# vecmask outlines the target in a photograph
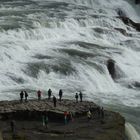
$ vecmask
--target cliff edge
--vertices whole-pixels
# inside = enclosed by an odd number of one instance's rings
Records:
[[[104,110],[104,116],[101,116],[99,110],[99,106],[92,102],[85,101],[76,103],[76,102],[71,100],[67,100],[57,101],[57,106],[54,108],[52,100],[45,99],[40,101],[34,100],[30,100],[27,102],[20,103],[19,101],[0,101],[0,129],[3,136],[3,140],[9,140],[13,139],[20,140],[32,140],[30,139],[37,140],[65,140],[63,139],[72,140],[125,140],[125,121],[123,117],[118,113],[110,111]],[[48,128],[44,127],[42,123],[42,114],[47,112],[48,120]],[[69,119],[67,124],[64,123],[64,112],[66,111],[71,112],[73,119]],[[10,123],[13,119],[15,122],[15,131],[13,135]],[[91,109],[92,116],[91,120],[87,120],[87,112]]]

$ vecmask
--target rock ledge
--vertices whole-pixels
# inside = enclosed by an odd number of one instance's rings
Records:
[[[125,140],[125,121],[123,117],[118,113],[110,111],[105,110],[104,113],[105,113],[104,118],[100,117],[97,110],[98,106],[95,103],[86,101],[77,103],[71,100],[64,100],[61,102],[57,101],[57,107],[53,107],[52,101],[46,99],[39,101],[35,100],[31,100],[27,102],[21,103],[18,101],[0,101],[0,128],[2,132],[4,140],[11,140],[13,135],[10,129],[10,122],[13,118],[16,122],[16,136],[14,139],[20,140],[24,139],[25,140],[32,140],[30,139],[38,140],[42,139],[43,140],[47,140],[45,139],[52,140],[65,140],[63,139],[72,140]],[[64,111],[71,111],[74,115],[74,120],[69,122],[66,126],[64,123]],[[44,128],[42,124],[41,118],[43,112],[47,112],[49,120],[48,129]],[[92,118],[89,122],[87,119],[86,114],[89,109],[92,111]]]

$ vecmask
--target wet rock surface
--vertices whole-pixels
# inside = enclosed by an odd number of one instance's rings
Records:
[[[111,74],[112,79],[115,79],[116,75],[115,66],[115,61],[111,59],[110,58],[107,62],[107,68],[109,72],[110,76]]]
[[[13,139],[22,140],[22,139],[27,140],[47,140],[45,139],[52,140],[65,140],[63,139],[72,140],[125,140],[125,121],[123,117],[118,113],[113,112],[105,110],[104,113],[104,118],[99,115],[97,110],[98,106],[92,102],[87,102],[87,101],[75,103],[77,102],[69,100],[64,100],[61,102],[57,101],[57,107],[53,107],[52,101],[45,99],[47,100],[36,101],[38,100],[31,100],[27,102],[21,103],[18,101],[4,101],[0,102],[0,129],[2,133],[4,140],[9,140]],[[70,111],[73,115],[73,119],[66,124],[64,124],[64,111]],[[42,112],[47,112],[49,121],[48,122],[48,128],[44,127],[42,123]],[[11,131],[10,122],[14,119],[15,121],[15,135],[13,136]],[[92,114],[92,119],[88,121],[86,114],[89,109],[91,110]]]
[[[129,18],[125,16],[120,16],[117,18],[120,18],[124,23],[125,24],[132,27],[138,31],[139,33],[140,31],[140,23],[137,23],[132,20]]]

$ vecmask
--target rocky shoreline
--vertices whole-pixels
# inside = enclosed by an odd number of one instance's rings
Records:
[[[32,140],[30,139],[37,140],[64,140],[64,139],[71,140],[125,140],[125,119],[118,113],[110,111],[104,110],[104,118],[100,117],[98,111],[98,105],[92,102],[85,101],[76,103],[75,101],[66,99],[58,102],[56,107],[54,107],[52,101],[47,99],[40,100],[42,101],[34,100],[30,100],[27,102],[20,103],[19,101],[0,101],[0,129],[2,134],[3,140],[9,140],[13,139],[20,140]],[[68,121],[68,124],[64,124],[64,112],[69,110],[73,115],[73,120]],[[41,116],[43,112],[47,112],[48,116],[48,128],[45,128],[42,124]],[[15,131],[14,138],[11,129],[10,124],[11,120],[15,120],[16,123],[15,127]],[[86,115],[89,109],[91,110],[92,114],[92,118],[89,122]]]

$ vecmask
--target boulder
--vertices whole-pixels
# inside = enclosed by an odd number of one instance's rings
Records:
[[[115,70],[115,61],[111,59],[110,58],[107,62],[107,68],[109,72],[109,73],[114,80],[115,78],[116,73]]]

